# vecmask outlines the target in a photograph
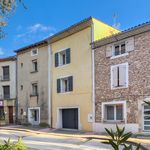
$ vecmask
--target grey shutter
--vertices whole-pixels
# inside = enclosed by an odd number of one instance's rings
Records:
[[[69,47],[66,51],[66,63],[69,64],[71,59],[70,56],[70,49]]]
[[[69,91],[73,91],[73,76],[69,76],[71,77],[68,77],[69,83]]]
[[[61,91],[61,82],[60,84],[61,80],[59,79],[57,79],[57,93],[60,93]]]
[[[55,53],[55,67],[58,67],[59,62],[58,53]]]
[[[111,45],[107,45],[106,48],[106,57],[111,57],[113,52],[113,46]]]
[[[127,82],[126,84],[126,68],[127,70],[126,65],[122,65],[120,66],[119,67],[119,85],[122,86],[126,86]]]
[[[125,43],[126,51],[126,52],[130,52],[134,50],[134,37],[130,37],[132,38],[128,38]]]
[[[118,87],[118,67],[113,67],[112,74],[112,86],[114,87]]]

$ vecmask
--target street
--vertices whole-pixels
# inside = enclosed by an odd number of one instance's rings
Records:
[[[0,139],[3,140],[5,139],[6,141],[9,137],[14,141],[16,141],[18,137],[22,137],[23,138],[23,142],[25,143],[27,147],[32,148],[36,150],[73,150],[111,150],[111,148],[107,145],[100,143],[100,140],[92,140],[81,138],[73,138],[54,135],[48,135],[44,133],[43,134],[29,133],[30,132],[16,131],[0,130]]]

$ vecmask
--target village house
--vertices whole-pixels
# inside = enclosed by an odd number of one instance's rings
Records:
[[[16,57],[8,57],[6,58],[0,58],[0,125],[4,125],[11,124],[15,123],[16,119],[16,85]]]
[[[93,93],[93,74],[92,70],[93,66],[92,67],[93,57],[90,43],[91,44],[94,41],[119,32],[119,31],[112,27],[92,17],[90,17],[56,34],[48,39],[48,43],[50,44],[50,48],[52,56],[50,60],[51,60],[51,91],[52,105],[51,109],[52,119],[52,127],[54,128],[73,129],[91,131],[94,118],[93,113],[93,98],[94,100]]]
[[[150,23],[149,22],[127,30],[114,35],[95,42],[92,45],[94,53],[95,59],[95,96],[95,123],[93,123],[93,130],[103,132],[106,130],[103,128],[114,128],[117,124],[121,126],[125,126],[127,131],[138,132],[150,131],[150,124],[149,115],[146,114],[145,111],[150,110],[150,106],[147,106],[143,101],[150,101]]]
[[[45,41],[41,41],[37,43],[14,51],[17,53],[17,80],[18,110],[18,120],[21,124],[28,123],[32,124],[33,125],[38,125],[41,123],[45,123],[50,124],[50,116],[49,112],[50,108],[49,99],[49,87],[50,83],[48,82],[49,76],[49,68],[48,63],[49,58],[47,42]]]

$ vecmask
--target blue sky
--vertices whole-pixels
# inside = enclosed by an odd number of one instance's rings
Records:
[[[39,41],[49,36],[66,28],[75,23],[80,21],[85,18],[92,16],[110,25],[114,25],[113,19],[114,13],[118,17],[116,22],[120,25],[119,29],[123,30],[147,21],[150,21],[150,0],[74,0],[76,1],[70,0],[24,0],[25,4],[28,8],[26,11],[21,5],[18,5],[17,9],[11,16],[8,21],[8,26],[5,27],[6,38],[0,40],[0,57],[4,57],[14,55],[13,51],[17,49],[30,44],[34,42]]]

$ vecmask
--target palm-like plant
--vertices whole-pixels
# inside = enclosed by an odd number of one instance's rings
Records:
[[[129,144],[131,145],[127,144],[128,139],[132,136],[132,133],[131,132],[125,133],[125,127],[122,128],[122,129],[117,126],[119,125],[116,125],[116,129],[115,133],[111,128],[109,131],[106,127],[105,129],[107,133],[111,138],[109,139],[105,142],[102,143],[108,144],[112,146],[114,150],[119,150],[122,145],[123,149],[124,150],[131,150],[133,149],[131,144]],[[137,150],[141,149],[140,148],[140,144],[139,143],[136,149]]]

